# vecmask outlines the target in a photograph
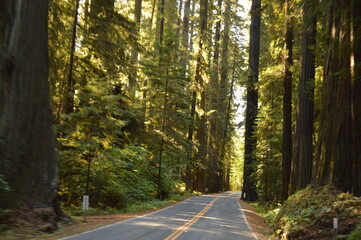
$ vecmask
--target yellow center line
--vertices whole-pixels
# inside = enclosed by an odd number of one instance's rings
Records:
[[[166,238],[163,240],[174,240],[176,239],[192,225],[201,217],[205,214],[214,203],[215,201],[219,199],[220,198],[215,198],[201,211],[194,217],[189,221],[179,228],[174,232]]]

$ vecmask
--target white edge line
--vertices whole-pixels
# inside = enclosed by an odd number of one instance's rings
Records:
[[[243,219],[244,217],[245,222],[253,236],[256,240],[260,240],[259,239],[255,233],[253,232],[252,228],[249,223],[247,219],[247,217],[244,212],[242,207],[239,202],[238,197],[236,200],[239,207],[241,211],[242,215]]]
[[[104,226],[91,230],[83,232],[79,234],[74,235],[67,237],[58,239],[58,240],[62,240],[71,239],[71,238],[86,234],[92,232],[102,229],[110,227],[116,225],[121,224],[126,222],[131,221],[138,218],[145,217],[149,215],[157,213],[163,211],[172,207],[176,205],[195,197],[191,197],[177,203],[177,204],[170,206],[167,207],[153,212],[147,214],[141,215],[118,222]]]

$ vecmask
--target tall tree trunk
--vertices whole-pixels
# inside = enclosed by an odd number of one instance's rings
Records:
[[[285,71],[285,74],[283,82],[283,111],[282,152],[282,197],[285,201],[288,197],[288,191],[290,179],[291,172],[292,156],[292,80],[293,78],[291,69],[293,64],[293,16],[292,18],[293,11],[291,6],[289,0],[285,0],[286,16],[286,34],[285,38],[286,48]]]
[[[220,139],[220,120],[219,122],[220,116],[218,111],[214,111],[210,117],[210,123],[209,146],[208,150],[209,158],[209,162],[207,174],[207,186],[210,192],[217,192],[221,191],[219,182],[221,177],[219,166],[219,161]],[[217,110],[218,105],[219,87],[219,63],[221,31],[222,2],[222,0],[218,0],[217,8],[217,12],[216,19],[218,19],[216,23],[215,30],[214,43],[213,62],[211,72],[209,88],[210,94],[210,110]]]
[[[138,66],[138,52],[136,48],[132,48],[131,53],[130,60],[132,67],[132,68],[129,75],[129,90],[131,98],[134,99],[135,97],[135,93],[137,84]],[[135,0],[134,16],[134,20],[136,24],[136,27],[137,35],[139,35],[140,31],[141,18],[142,0]]]
[[[254,161],[255,163],[255,150],[257,141],[255,133],[256,127],[256,119],[258,112],[258,91],[256,87],[258,81],[259,69],[260,39],[261,0],[252,0],[251,13],[250,39],[249,62],[249,74],[247,86],[247,96],[245,136],[244,169],[242,199],[250,201],[253,201],[257,200],[256,182],[251,175],[255,172]]]
[[[162,129],[162,133],[160,144],[159,154],[158,165],[158,174],[157,178],[158,190],[158,195],[160,199],[163,199],[162,186],[162,160],[164,144],[164,135],[163,135],[165,130],[166,118],[165,117],[167,109],[168,87],[168,80],[169,82],[168,73],[168,59],[165,61],[166,63],[165,90],[164,97],[163,112],[161,122],[162,126],[161,131]],[[159,24],[159,42],[158,42],[160,46],[159,55],[159,67],[163,69],[163,63],[165,59],[163,55],[162,47],[163,43],[164,35],[164,27],[165,19],[164,15],[165,1],[161,0],[159,8],[159,20],[158,18]]]
[[[351,36],[350,31],[352,11],[351,10],[351,0],[331,0],[328,17],[328,32],[330,37],[328,47],[328,53],[325,71],[325,79],[320,124],[319,141],[317,149],[315,179],[316,184],[326,185],[330,184],[342,191],[352,191],[352,183],[353,151],[357,146],[353,146],[353,135],[356,129],[353,129],[352,122],[353,119],[359,119],[359,116],[352,116],[352,99],[351,56]]]
[[[198,160],[201,167],[197,168],[197,173],[198,191],[205,191],[204,184],[204,171],[203,166],[205,166],[206,156],[207,151],[206,148],[207,143],[206,132],[206,96],[205,92],[206,88],[206,84],[203,76],[206,66],[204,56],[204,45],[206,41],[207,29],[208,0],[200,0],[200,30],[199,35],[200,37],[198,45],[198,51],[196,61],[197,63],[196,68],[196,72],[195,79],[196,77],[196,82],[200,91],[200,103],[199,108],[201,113],[199,117],[199,126],[197,134],[197,138],[199,142],[198,155]]]
[[[184,7],[184,11],[183,24],[181,41],[182,43],[182,50],[181,63],[182,69],[184,72],[185,73],[184,76],[186,76],[188,72],[189,52],[189,33],[190,5],[191,1],[190,0],[186,0]]]
[[[230,122],[231,116],[231,111],[232,103],[234,92],[234,82],[235,78],[232,78],[229,94],[228,101],[226,109],[225,121],[225,125],[223,130],[223,134],[220,149],[220,161],[222,161],[222,174],[224,174],[224,161],[226,153],[226,147],[227,141],[229,137],[228,135]],[[218,184],[222,184],[220,187],[222,188],[223,185],[225,190],[229,190],[229,186],[230,168],[230,164],[227,164],[227,171],[226,178],[227,176],[225,183],[223,183],[223,178],[222,181]]]
[[[230,22],[231,8],[231,0],[225,0],[225,10],[223,15],[224,23],[224,27],[222,36],[221,52],[220,75],[220,82],[218,104],[218,111],[223,121],[220,121],[220,138],[221,144],[219,144],[220,152],[220,156],[217,163],[219,170],[217,170],[221,173],[218,179],[218,183],[220,188],[219,191],[222,190],[224,175],[225,150],[228,138],[228,128],[230,123],[231,105],[232,100],[233,96],[233,89],[234,79],[232,76],[232,82],[229,88],[229,78],[228,74],[229,64],[229,55],[228,51],[229,47],[229,40],[231,21]],[[227,95],[229,95],[228,100],[228,104],[227,101]],[[230,88],[230,91],[227,89]]]
[[[73,112],[74,110],[74,106],[75,84],[75,80],[73,76],[73,72],[75,57],[75,49],[77,30],[78,14],[79,4],[79,0],[76,0],[76,5],[74,11],[73,25],[72,32],[71,44],[68,68],[67,75],[66,86],[64,110],[64,113],[69,114]]]
[[[6,17],[0,19],[0,26],[6,35],[1,35],[0,44],[0,174],[4,176],[12,189],[9,193],[0,189],[0,209],[14,209],[22,207],[35,208],[51,208],[57,201],[57,161],[55,155],[55,149],[50,102],[48,78],[48,38],[47,31],[48,1],[42,0],[25,1],[15,0],[7,0],[0,3],[0,10]]]
[[[184,8],[183,26],[182,33],[182,40],[181,38],[182,46],[181,67],[184,72],[183,77],[188,77],[189,53],[189,26],[190,10],[190,6],[191,0],[186,0]],[[185,180],[186,184],[186,190],[190,190],[191,188],[192,171],[193,149],[192,143],[193,139],[194,118],[195,114],[196,94],[194,97],[192,93],[191,111],[190,115],[191,121],[189,125],[188,132],[187,141],[188,139],[187,155],[186,176]]]
[[[312,0],[305,0],[303,6],[303,23],[302,42],[301,73],[298,88],[298,99],[296,123],[296,129],[294,147],[294,152],[292,166],[292,174],[289,192],[290,194],[296,191],[304,188],[311,182],[312,172],[313,146],[312,141],[314,115],[314,92],[315,70],[315,54],[314,52],[316,32],[316,16],[314,12],[312,12],[315,6]]]
[[[188,184],[188,190],[192,190],[192,182],[193,176],[192,172],[194,164],[193,161],[193,139],[194,127],[195,117],[196,103],[197,95],[195,90],[192,91],[192,96],[190,114],[190,121],[188,129],[188,134],[187,138],[189,146],[189,148],[187,154],[187,162],[186,177],[187,181],[186,184]]]
[[[158,39],[159,44],[161,44],[163,43],[164,33],[164,26],[165,20],[164,16],[165,0],[161,0],[159,8],[159,41]],[[160,55],[162,55],[162,51],[161,50]]]
[[[353,158],[353,193],[357,196],[361,196],[361,135],[361,82],[361,21],[361,1],[353,0],[352,4],[352,10],[353,22],[351,26],[353,27],[351,31],[352,35],[351,40],[352,38],[353,55],[354,65],[352,71],[353,71],[352,82],[352,99],[353,103],[352,106],[353,126]]]

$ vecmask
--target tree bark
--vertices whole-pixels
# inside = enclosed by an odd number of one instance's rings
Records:
[[[352,14],[353,18],[352,29],[352,38],[351,36],[352,41],[354,65],[351,65],[353,73],[352,80],[352,99],[353,103],[352,106],[353,126],[353,167],[353,193],[357,196],[361,196],[361,134],[361,81],[361,28],[358,26],[361,26],[361,1],[353,0],[352,4]]]
[[[137,84],[138,66],[138,53],[137,49],[133,48],[132,47],[130,60],[132,67],[131,65],[132,68],[129,75],[129,90],[131,98],[134,99],[135,97],[135,93]],[[134,19],[136,23],[136,27],[137,35],[139,35],[140,31],[141,18],[142,0],[135,0],[134,17]]]
[[[8,192],[0,191],[0,209],[13,209],[24,207],[32,209],[37,208],[47,208],[54,207],[54,203],[58,205],[57,198],[57,162],[55,154],[54,136],[52,126],[52,113],[50,105],[48,74],[48,40],[47,29],[48,1],[44,0],[23,1],[17,0],[9,0],[0,2],[0,7],[7,16],[1,20],[0,25],[4,27],[5,33],[0,40],[1,44],[0,55],[0,174],[4,175],[12,190]]]
[[[158,167],[158,174],[157,178],[158,192],[158,196],[161,200],[163,199],[162,182],[162,160],[164,145],[164,137],[163,135],[165,131],[166,119],[165,115],[167,110],[168,88],[169,79],[168,76],[168,61],[166,60],[165,87],[164,95],[163,112],[161,121],[162,127],[161,126],[162,134],[160,144],[159,154]],[[164,25],[165,19],[164,15],[165,1],[161,0],[159,8],[159,18],[158,20],[160,28],[159,31],[159,46],[160,44],[159,57],[160,61],[159,62],[159,67],[163,69],[163,61],[165,60],[162,49],[164,34]]]
[[[74,110],[74,106],[75,84],[75,80],[73,76],[73,72],[75,57],[75,49],[77,30],[78,14],[79,4],[79,0],[76,0],[76,5],[74,11],[73,26],[72,31],[71,46],[69,56],[69,62],[67,74],[66,87],[65,97],[64,112],[65,114],[69,114],[73,112]]]
[[[209,116],[210,126],[208,157],[210,163],[207,170],[207,186],[210,192],[220,192],[221,190],[220,186],[222,186],[221,181],[222,177],[220,173],[219,162],[219,153],[221,140],[220,121],[220,111],[215,111]],[[209,92],[210,98],[210,109],[212,110],[216,110],[218,106],[219,86],[219,63],[221,31],[222,2],[222,0],[218,0],[217,7],[218,11],[216,17],[218,20],[215,27],[214,43],[213,62],[211,71]]]
[[[360,116],[352,116],[352,94],[352,90],[351,65],[351,47],[350,30],[352,13],[350,8],[351,0],[331,0],[328,16],[328,32],[330,37],[328,47],[328,54],[326,60],[324,89],[322,103],[320,125],[319,140],[316,158],[316,170],[314,174],[315,183],[323,185],[332,185],[342,191],[352,191],[352,184],[353,150],[357,147],[353,145],[353,135],[356,129],[353,129],[352,120]]]
[[[188,134],[187,138],[188,142],[187,152],[186,176],[185,180],[186,184],[186,190],[191,190],[192,169],[193,155],[193,148],[192,144],[193,138],[194,118],[195,114],[196,94],[193,90],[192,97],[190,116],[190,123],[188,129]],[[190,0],[186,0],[184,8],[183,26],[182,33],[182,47],[183,53],[181,57],[181,66],[184,72],[183,77],[188,76],[189,54],[189,29],[190,7]]]
[[[260,40],[261,4],[261,0],[252,0],[251,13],[250,39],[249,62],[249,73],[247,86],[246,113],[245,138],[244,167],[242,199],[250,201],[254,201],[257,200],[256,182],[252,175],[255,171],[254,162],[256,161],[255,154],[255,150],[257,141],[255,133],[256,127],[256,119],[258,112],[258,92],[257,87],[259,71]]]
[[[208,0],[200,0],[200,30],[199,35],[200,37],[198,45],[199,52],[197,53],[196,66],[196,72],[195,79],[196,77],[196,82],[200,91],[200,103],[199,108],[201,111],[199,118],[199,126],[197,134],[197,138],[199,143],[198,154],[198,159],[200,167],[198,167],[197,172],[197,176],[198,188],[197,190],[201,191],[205,191],[205,185],[204,178],[205,176],[203,166],[205,166],[206,157],[207,151],[206,147],[207,145],[206,130],[207,132],[206,119],[206,96],[205,92],[206,88],[204,79],[202,75],[204,73],[206,65],[205,64],[205,60],[203,54],[204,49],[204,45],[206,41],[206,36],[208,13]]]
[[[285,0],[286,16],[286,34],[285,39],[286,49],[285,70],[285,74],[283,82],[283,127],[282,136],[282,199],[285,200],[288,198],[288,191],[290,179],[291,172],[292,156],[292,83],[293,77],[291,69],[293,64],[293,19],[292,15],[293,11],[290,5],[289,0]]]
[[[314,12],[312,12],[315,6],[312,0],[305,0],[303,7],[303,23],[302,44],[301,49],[302,53],[301,62],[302,67],[298,87],[298,99],[296,123],[296,129],[294,147],[294,152],[292,166],[292,174],[289,192],[290,194],[306,187],[311,182],[312,172],[313,146],[312,140],[314,116],[314,96],[315,62],[315,54],[314,52],[316,32],[316,16]]]
[[[230,183],[227,181],[224,182],[225,178],[224,177],[225,171],[224,167],[226,146],[228,139],[228,129],[230,124],[231,118],[231,104],[233,97],[233,92],[234,78],[232,77],[231,87],[229,84],[229,44],[231,20],[230,21],[231,9],[231,1],[225,0],[225,8],[223,16],[224,22],[224,27],[222,37],[221,49],[220,78],[219,94],[218,103],[218,111],[221,116],[225,116],[224,118],[222,117],[223,121],[220,121],[220,125],[219,129],[220,135],[220,141],[219,148],[220,156],[217,163],[219,170],[217,170],[221,173],[217,181],[219,185],[219,191],[221,191],[225,182],[227,186]],[[227,95],[229,95],[228,98],[228,103],[227,100]]]

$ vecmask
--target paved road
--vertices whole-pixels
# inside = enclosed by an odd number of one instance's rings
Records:
[[[240,192],[228,192],[222,194],[214,195],[200,196],[188,199],[178,204],[162,210],[114,224],[79,235],[62,239],[71,240],[176,240],[214,240],[218,239],[225,240],[255,240],[256,238],[251,232],[240,207],[237,201],[240,196]]]

